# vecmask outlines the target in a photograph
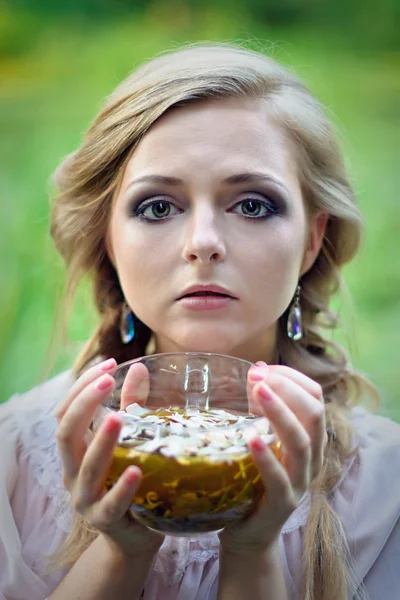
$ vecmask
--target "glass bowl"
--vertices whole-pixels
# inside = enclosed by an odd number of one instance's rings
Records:
[[[143,472],[142,480],[132,502],[131,513],[138,521],[154,530],[168,535],[191,536],[220,530],[229,524],[250,515],[255,509],[264,492],[263,484],[247,445],[250,438],[257,432],[280,459],[280,444],[270,427],[268,421],[253,404],[247,382],[247,375],[252,363],[237,358],[209,353],[172,353],[147,356],[119,365],[114,376],[116,383],[114,391],[98,409],[92,426],[95,431],[109,411],[118,411],[122,418],[123,424],[106,482],[108,489],[114,484],[128,465],[137,465]]]

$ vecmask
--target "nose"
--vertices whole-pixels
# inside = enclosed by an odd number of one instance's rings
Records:
[[[204,204],[195,208],[188,219],[183,252],[183,258],[188,262],[196,262],[206,264],[213,262],[220,262],[225,258],[226,250],[220,223],[218,224],[218,217],[216,213],[215,208],[207,204]]]

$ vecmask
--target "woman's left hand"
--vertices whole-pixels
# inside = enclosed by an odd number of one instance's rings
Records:
[[[322,468],[324,451],[327,441],[323,396],[321,386],[303,374],[289,367],[278,365],[270,365],[260,362],[249,370],[248,385],[251,402],[260,408],[257,412],[265,415],[273,426],[282,446],[282,460],[278,460],[270,448],[265,446],[260,437],[253,438],[249,444],[255,462],[262,478],[266,492],[254,514],[247,518],[225,528],[219,535],[221,544],[225,551],[247,555],[266,550],[277,541],[281,528],[290,515],[296,508],[311,482],[318,474]]]

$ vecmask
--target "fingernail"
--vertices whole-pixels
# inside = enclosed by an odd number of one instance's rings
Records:
[[[112,417],[109,417],[109,418],[105,420],[103,427],[104,432],[107,433],[112,433],[118,429],[120,424],[118,420]]]
[[[140,477],[140,473],[138,473],[138,470],[136,466],[130,465],[125,469],[124,473],[125,483],[129,486],[130,486],[137,482]]]
[[[258,361],[254,364],[257,366],[265,368],[268,368],[268,364],[266,362],[262,361]]]
[[[249,371],[249,377],[252,381],[256,382],[259,381],[263,381],[265,377],[265,374],[260,373],[260,371],[254,369]]]
[[[105,375],[98,380],[95,385],[95,388],[102,391],[112,387],[113,383],[113,379],[109,376]]]
[[[100,364],[98,367],[100,371],[105,372],[112,370],[115,366],[116,362],[114,358],[111,358],[101,363]]]
[[[265,450],[266,446],[265,442],[259,437],[255,437],[250,441],[250,445],[252,449],[258,452],[261,452]]]
[[[269,387],[264,384],[262,384],[258,387],[257,391],[263,401],[270,402],[274,400],[273,395]]]

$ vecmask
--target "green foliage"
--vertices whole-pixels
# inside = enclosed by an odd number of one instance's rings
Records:
[[[0,9],[0,73],[2,81],[0,96],[0,127],[3,133],[1,163],[0,245],[1,255],[6,257],[0,269],[0,379],[2,386],[1,402],[12,393],[32,387],[39,376],[50,334],[55,304],[63,277],[63,267],[52,246],[48,233],[48,178],[64,155],[73,150],[102,100],[136,64],[164,50],[188,41],[205,40],[247,40],[248,45],[271,53],[298,72],[327,107],[336,114],[335,120],[344,134],[344,144],[366,218],[366,241],[360,257],[344,271],[355,305],[343,297],[336,299],[336,305],[348,325],[339,338],[350,348],[355,365],[369,374],[382,390],[382,411],[400,420],[400,383],[397,373],[400,273],[397,266],[400,207],[397,196],[400,176],[396,158],[399,154],[398,78],[399,56],[396,52],[361,52],[342,42],[344,38],[303,24],[296,15],[296,27],[282,17],[278,25],[253,19],[264,3],[254,1],[247,12],[243,5],[232,11],[228,2],[194,8],[194,2],[179,3],[181,10],[171,13],[171,3],[142,3],[142,10],[121,18],[82,22],[72,14],[60,20],[28,12],[29,2],[20,0],[21,11]],[[55,365],[54,372],[67,367],[96,322],[87,286],[83,286],[76,304],[69,332],[70,344],[63,349]],[[42,0],[35,2],[35,10],[47,6]],[[101,4],[94,1],[78,3],[87,7]]]
[[[139,18],[150,13],[169,14],[170,19],[180,19],[180,14],[189,14],[194,18],[201,18],[201,13],[212,9],[229,14],[236,13],[248,15],[254,23],[261,23],[265,26],[294,27],[309,25],[335,32],[348,44],[366,49],[377,48],[393,49],[398,48],[399,41],[400,3],[395,0],[350,0],[263,0],[217,0],[68,0],[68,2],[54,2],[54,0],[13,0],[13,10],[22,10],[46,18],[50,15],[83,19],[90,22],[134,14]]]

